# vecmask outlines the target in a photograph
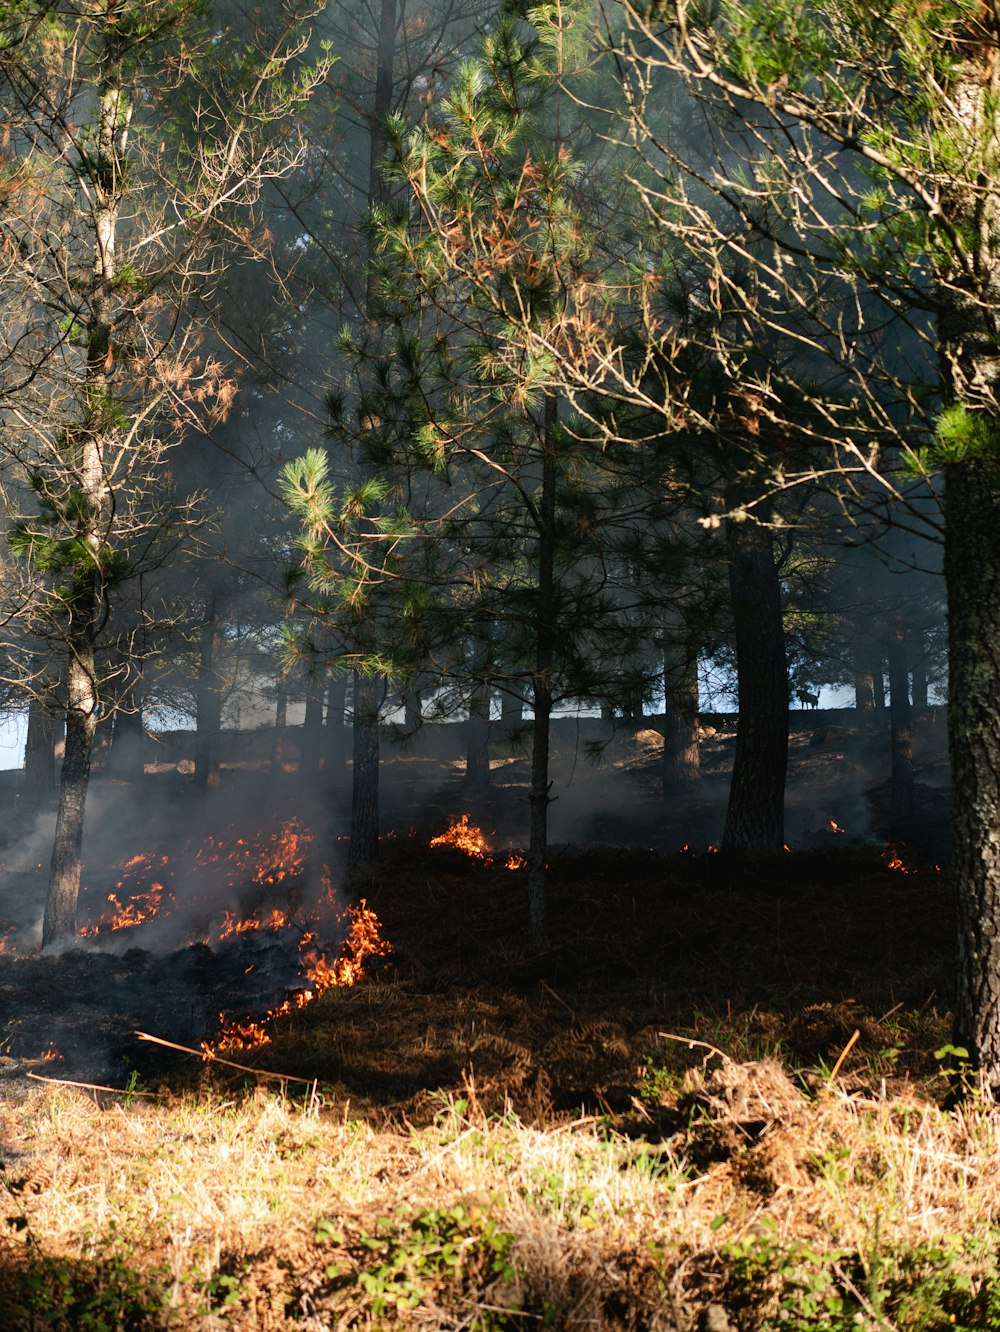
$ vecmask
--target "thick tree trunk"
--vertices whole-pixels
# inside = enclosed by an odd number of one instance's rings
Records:
[[[195,786],[202,790],[219,788],[220,780],[220,754],[223,693],[217,665],[219,618],[215,594],[211,593],[207,598],[200,639],[200,656],[196,695]]]
[[[379,801],[379,716],[383,691],[383,683],[354,671],[353,676],[353,769],[351,835],[348,862],[351,869],[364,870],[374,867],[378,859]]]
[[[949,736],[952,782],[952,856],[959,908],[958,988],[955,1021],[956,1043],[965,1047],[996,1093],[1000,1091],[1000,792],[1000,578],[1000,463],[990,458],[949,465],[946,472],[945,505],[945,574],[948,593],[949,662]]]
[[[770,529],[758,522],[729,520],[726,525],[731,597],[735,631],[739,697],[739,711],[733,773],[722,844],[723,851],[766,853],[781,851],[784,839],[783,809],[787,761],[789,696],[780,586]],[[759,516],[766,520],[769,512],[757,505]]]
[[[901,622],[893,621],[889,628],[887,657],[890,688],[890,735],[891,763],[889,819],[892,835],[905,837],[912,828],[914,787],[913,781],[912,726],[910,701],[908,691],[908,677],[905,629]]]
[[[76,934],[76,912],[80,886],[82,848],[93,742],[96,726],[95,668],[93,647],[89,634],[77,637],[70,650],[67,679],[67,708],[65,750],[60,776],[58,809],[42,935],[43,946],[73,939]]]
[[[535,660],[532,678],[532,698],[533,712],[531,773],[529,790],[530,830],[528,858],[529,940],[533,948],[544,946],[547,906],[547,840],[549,793],[549,763],[555,635],[554,616],[554,572],[557,469],[556,464],[556,433],[558,422],[558,403],[553,395],[546,397],[542,439],[542,486],[538,509],[537,607],[535,627]]]
[[[698,658],[683,634],[683,619],[676,615],[667,626],[664,639],[664,734],[662,783],[665,793],[693,787],[700,780]]]
[[[23,798],[27,806],[33,810],[49,804],[56,794],[57,778],[54,752],[58,727],[56,719],[41,699],[31,699],[29,706],[28,727],[26,741]]]

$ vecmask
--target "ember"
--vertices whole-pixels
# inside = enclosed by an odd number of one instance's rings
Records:
[[[512,851],[509,855],[504,867],[509,870],[518,870],[526,867],[527,863],[526,858]]]
[[[828,826],[834,833],[845,833],[846,830],[831,818],[828,821]]]
[[[489,860],[489,845],[480,828],[469,824],[469,814],[463,814],[460,819],[451,825],[446,832],[431,839],[430,846],[452,846],[475,858]]]

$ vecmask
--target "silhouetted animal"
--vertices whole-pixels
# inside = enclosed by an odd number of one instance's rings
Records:
[[[796,695],[802,707],[818,708],[819,696],[804,689],[797,689]]]

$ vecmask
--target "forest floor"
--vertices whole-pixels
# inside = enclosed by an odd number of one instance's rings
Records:
[[[661,797],[657,844],[621,847],[598,837],[553,848],[546,949],[526,945],[526,872],[504,867],[517,830],[503,822],[524,794],[502,784],[477,812],[495,852],[483,859],[428,841],[460,811],[458,778],[402,808],[413,816],[383,840],[383,867],[362,888],[391,948],[356,985],[333,986],[306,1007],[268,1024],[265,1043],[208,1060],[148,1043],[136,1046],[119,1094],[36,1080],[70,1075],[59,1064],[31,1065],[11,1037],[0,1117],[0,1326],[14,1328],[304,1328],[647,1329],[651,1332],[752,1332],[761,1329],[903,1332],[1000,1329],[1000,1145],[993,1108],[977,1091],[948,1109],[962,1057],[949,1046],[954,924],[951,888],[933,845],[878,845],[880,774],[870,772],[864,836],[822,827],[844,810],[828,803],[829,749],[803,742],[813,768],[813,846],[735,863],[692,835],[681,853]],[[638,747],[613,759],[612,776],[640,808],[655,800],[656,757]],[[39,988],[45,959],[21,958],[0,969],[0,1001],[14,1001],[19,973]],[[925,827],[938,826],[941,782],[924,782]],[[618,817],[630,802],[617,790],[585,817]],[[405,793],[404,760],[387,785]],[[925,769],[940,762],[927,745]]]

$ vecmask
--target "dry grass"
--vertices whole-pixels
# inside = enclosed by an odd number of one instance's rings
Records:
[[[980,1237],[989,1249],[1000,1215],[1000,1143],[993,1108],[975,1099],[955,1114],[915,1096],[853,1095],[833,1084],[807,1099],[774,1059],[742,1065],[716,1057],[707,1073],[690,1072],[672,1100],[679,1130],[662,1141],[621,1136],[591,1116],[545,1126],[481,1113],[472,1086],[464,1099],[442,1098],[436,1119],[422,1128],[373,1126],[344,1116],[349,1107],[258,1092],[221,1098],[210,1094],[100,1104],[83,1093],[43,1088],[0,1111],[5,1164],[4,1326],[180,1326],[250,1328],[367,1326],[394,1321],[421,1327],[518,1326],[657,1328],[695,1328],[707,1307],[733,1303],[732,1256],[759,1235],[784,1250],[807,1241],[819,1257],[834,1247],[864,1267],[875,1255],[911,1251],[946,1236]],[[421,1251],[412,1218],[461,1205],[464,1219],[440,1223],[471,1261],[393,1278],[418,1299],[412,1309],[377,1308],[359,1275],[387,1258],[361,1238],[391,1231],[404,1263]],[[91,1273],[97,1307],[123,1301],[121,1269],[101,1296],[101,1270],[113,1256],[126,1266],[126,1288],[160,1291],[165,1307],[161,1316],[146,1295],[123,1323],[72,1321],[79,1283],[51,1278],[53,1262]],[[24,1305],[30,1272],[45,1273],[55,1312],[31,1322]],[[506,1273],[494,1274],[482,1260],[487,1221],[505,1236]],[[740,1311],[740,1327],[758,1326],[768,1313],[762,1284],[759,1306]]]

